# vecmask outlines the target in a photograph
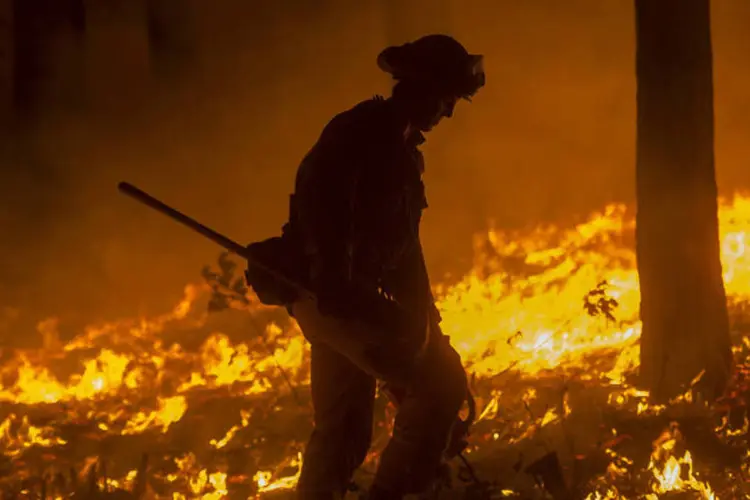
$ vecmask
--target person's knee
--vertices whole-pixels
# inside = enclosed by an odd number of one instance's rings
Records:
[[[465,372],[461,366],[460,369],[446,374],[447,380],[444,380],[437,401],[440,406],[440,410],[441,414],[445,414],[454,417],[458,414],[467,398],[467,380]]]

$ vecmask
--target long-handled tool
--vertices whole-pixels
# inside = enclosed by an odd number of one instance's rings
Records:
[[[273,269],[258,261],[248,252],[247,247],[240,244],[226,236],[200,223],[194,219],[169,206],[133,185],[126,182],[119,182],[118,188],[120,192],[163,214],[198,233],[232,253],[246,260],[251,264],[261,269],[286,285],[295,289],[302,295],[309,298],[315,298],[314,294],[306,288]]]

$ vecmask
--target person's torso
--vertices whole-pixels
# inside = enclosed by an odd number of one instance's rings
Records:
[[[297,177],[295,197],[303,203],[298,203],[297,210],[305,210],[306,191],[315,189],[316,183],[337,183],[336,174],[343,169],[356,169],[351,209],[353,223],[350,231],[352,250],[353,272],[363,279],[376,279],[385,270],[397,267],[401,259],[419,243],[419,228],[422,212],[427,205],[422,177],[423,157],[418,148],[421,136],[412,141],[405,140],[403,128],[400,128],[388,101],[374,99],[363,103],[339,115],[327,126],[318,142],[302,162]],[[337,153],[317,154],[317,148],[324,148],[331,143],[340,149],[340,159]],[[340,161],[340,165],[323,164]],[[305,217],[296,217],[302,222]]]

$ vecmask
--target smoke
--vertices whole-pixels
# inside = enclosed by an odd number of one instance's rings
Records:
[[[398,43],[431,31],[449,31],[473,51],[485,54],[488,83],[471,104],[459,104],[455,118],[431,133],[425,146],[429,205],[423,231],[429,266],[435,274],[463,270],[470,260],[471,235],[493,219],[499,227],[520,227],[541,221],[568,222],[613,201],[633,202],[634,181],[635,93],[632,1],[478,0],[472,2],[415,0],[346,2],[159,1],[161,8],[184,9],[171,21],[180,41],[176,52],[161,54],[149,50],[145,2],[88,2],[86,32],[80,43],[57,51],[47,87],[68,89],[51,95],[33,132],[10,135],[4,140],[0,217],[6,237],[0,241],[0,301],[30,321],[56,314],[83,320],[148,312],[172,305],[186,282],[198,280],[200,267],[216,258],[217,247],[115,192],[117,182],[125,179],[243,243],[274,235],[284,221],[296,166],[323,126],[335,114],[376,93],[388,92],[389,81],[375,68],[375,56],[387,43]],[[750,55],[750,8],[744,0],[727,0],[714,7],[718,167],[720,188],[725,193],[750,185],[748,133],[750,129]],[[79,101],[70,97],[71,81],[65,74],[80,69]]]

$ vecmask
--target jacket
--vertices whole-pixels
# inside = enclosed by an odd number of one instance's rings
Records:
[[[390,101],[377,97],[363,102],[333,118],[324,129],[316,143],[303,160],[298,171],[291,205],[289,226],[303,246],[303,252],[310,266],[309,280],[314,283],[321,275],[356,283],[360,287],[381,291],[414,313],[422,313],[434,306],[419,236],[419,229],[422,213],[427,204],[422,176],[425,161],[418,147],[425,140],[420,133],[405,136],[405,123]]]

